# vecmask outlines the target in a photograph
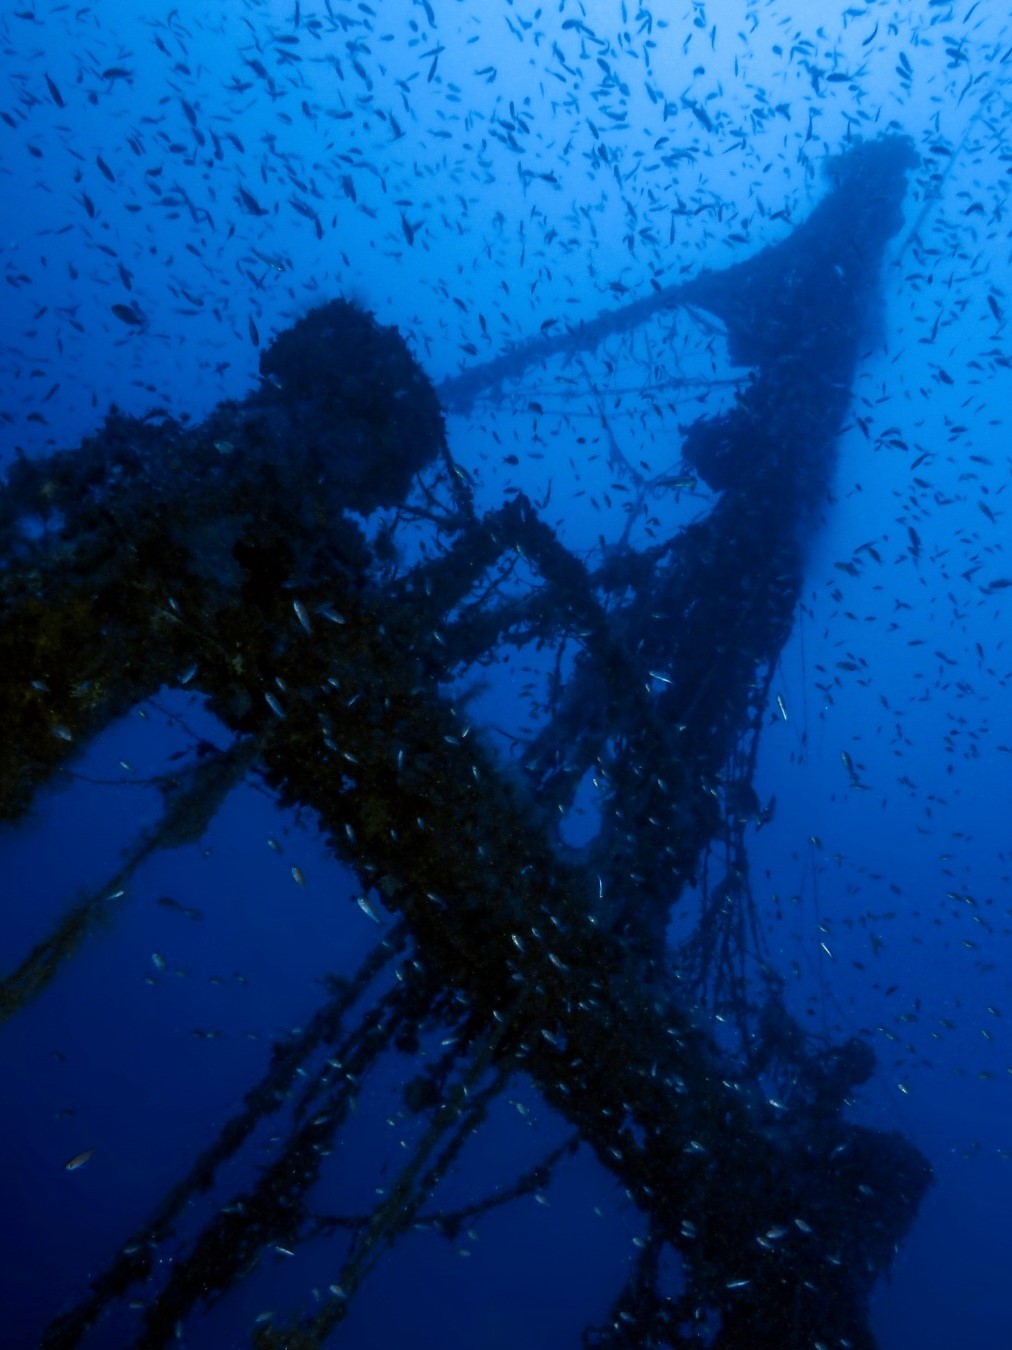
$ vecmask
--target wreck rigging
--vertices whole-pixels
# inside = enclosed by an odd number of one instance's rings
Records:
[[[753,371],[730,411],[695,421],[683,442],[685,464],[720,495],[709,514],[649,550],[619,549],[594,569],[567,550],[524,494],[482,515],[445,441],[439,397],[396,333],[342,300],[314,310],[264,351],[260,388],[193,427],[113,415],[81,448],[15,464],[0,495],[2,714],[8,734],[0,750],[0,814],[15,821],[80,746],[165,686],[199,691],[233,743],[167,791],[164,819],[137,855],[196,837],[239,776],[255,771],[283,803],[314,813],[333,853],[359,877],[364,907],[397,916],[352,983],[336,988],[297,1041],[284,1046],[221,1135],[46,1336],[47,1347],[78,1345],[108,1306],[137,1284],[145,1290],[138,1345],[165,1345],[198,1302],[225,1293],[270,1243],[298,1244],[308,1233],[307,1198],[351,1109],[357,1084],[395,1049],[420,1057],[412,1107],[423,1125],[396,1181],[372,1213],[349,1221],[341,1274],[314,1311],[254,1329],[260,1347],[323,1345],[381,1253],[428,1213],[439,1184],[512,1075],[524,1073],[635,1199],[651,1225],[645,1254],[597,1344],[685,1346],[705,1335],[721,1350],[870,1345],[867,1297],[911,1223],[930,1173],[906,1140],[845,1121],[843,1105],[874,1064],[862,1041],[812,1048],[781,1004],[775,971],[754,989],[744,967],[753,943],[743,826],[759,817],[750,778],[772,670],[793,623],[811,519],[824,497],[885,247],[898,230],[911,147],[899,137],[854,146],[829,165],[829,192],[788,241],[553,338],[540,338],[439,387],[443,406],[463,408],[537,361],[572,355],[674,303],[695,305],[724,322],[732,358]],[[575,640],[580,654],[515,774],[455,704],[446,686],[502,644]],[[215,1214],[162,1278],[157,1257],[180,1212],[244,1143],[256,1121],[296,1093],[290,1132],[257,1183]],[[1,984],[0,1005],[9,1016],[47,985],[105,913],[105,892]],[[379,544],[350,513],[405,509],[420,478],[431,552],[391,579]],[[718,837],[733,860],[681,954],[666,951],[667,919]],[[589,770],[607,782],[598,834],[580,852],[560,848],[557,827]],[[525,594],[500,593],[489,581],[517,553],[537,581]],[[740,1031],[737,1047],[720,1046],[701,1015],[708,991]],[[660,1293],[656,1265],[665,1246],[680,1253],[685,1289],[675,1298]],[[789,1112],[771,1103],[762,1075],[786,1064],[798,1086]],[[450,1043],[435,1064],[420,1054],[421,1033],[438,1025]],[[60,526],[31,538],[22,523],[53,517]]]

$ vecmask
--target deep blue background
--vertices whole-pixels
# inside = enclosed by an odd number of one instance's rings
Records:
[[[26,2],[0,19],[3,316],[0,460],[75,444],[110,406],[196,416],[252,385],[260,343],[321,299],[348,294],[399,326],[436,379],[550,323],[572,322],[704,266],[723,266],[786,234],[819,195],[818,163],[851,136],[900,125],[923,155],[856,387],[832,496],[811,542],[805,604],[773,685],[788,715],[771,708],[760,765],[759,797],[777,796],[776,821],[752,840],[754,879],[771,950],[797,1011],[818,1031],[868,1032],[881,1058],[857,1114],[915,1139],[939,1178],[874,1310],[883,1349],[1008,1346],[1012,1332],[1006,1289],[1010,1201],[1009,797],[1008,592],[985,589],[1012,572],[1007,554],[1007,57],[1012,37],[978,5],[875,7],[686,4],[637,10],[633,4],[421,3],[131,6],[130,13]],[[352,970],[377,934],[315,833],[248,786],[234,793],[200,846],[157,855],[137,874],[113,919],[36,1004],[0,1029],[1,1344],[30,1347],[50,1315],[77,1296],[226,1118],[266,1063],[271,1041],[312,1014],[326,973]],[[643,1223],[619,1188],[583,1153],[560,1168],[547,1194],[494,1212],[455,1244],[420,1234],[402,1242],[366,1285],[337,1341],[354,1346],[572,1346],[617,1293]],[[588,554],[621,535],[631,494],[613,448],[651,474],[678,467],[678,427],[731,396],[722,344],[708,327],[682,314],[564,371],[550,368],[448,428],[454,454],[478,476],[485,505],[522,485],[572,547]],[[113,877],[123,849],[158,818],[158,793],[139,785],[191,740],[169,713],[215,738],[197,702],[173,694],[112,730],[72,765],[79,777],[41,796],[30,820],[0,835],[1,969],[11,969],[68,905]],[[192,1346],[241,1345],[258,1313],[293,1313],[336,1276],[334,1249],[321,1243],[267,1258],[218,1308],[185,1328]],[[480,1136],[447,1186],[448,1206],[508,1183],[565,1137],[565,1127],[519,1082]],[[369,1087],[314,1200],[321,1210],[364,1207],[398,1161],[395,1071]],[[524,652],[503,663],[469,702],[475,721],[522,729],[546,660]],[[633,543],[707,508],[704,496],[652,497]],[[214,1198],[239,1191],[273,1150],[270,1120]],[[649,389],[659,359],[669,376],[713,380],[707,387]],[[130,1322],[118,1316],[92,1343],[128,1344]],[[110,307],[135,303],[145,322],[127,326]],[[201,912],[198,919],[156,903],[165,895]],[[84,1148],[95,1156],[73,1174],[63,1164]]]

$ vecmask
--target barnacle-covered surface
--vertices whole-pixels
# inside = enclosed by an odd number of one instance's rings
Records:
[[[651,552],[624,551],[595,571],[569,551],[525,494],[482,514],[447,449],[434,390],[397,335],[346,301],[315,309],[263,352],[261,387],[192,427],[113,415],[81,448],[15,465],[0,501],[7,560],[0,582],[3,816],[16,820],[69,757],[125,712],[168,687],[198,692],[233,744],[163,786],[165,814],[109,885],[79,912],[103,917],[148,853],[198,842],[231,786],[249,772],[288,809],[312,813],[332,854],[357,874],[367,915],[399,920],[352,980],[343,979],[221,1132],[75,1305],[53,1319],[44,1344],[74,1346],[134,1284],[143,1284],[137,1344],[167,1345],[198,1304],[217,1301],[271,1249],[287,1252],[326,1228],[308,1207],[328,1155],[344,1138],[359,1089],[389,1056],[420,1056],[403,1098],[420,1126],[371,1212],[330,1225],[349,1232],[337,1277],[311,1308],[263,1319],[253,1337],[259,1346],[320,1346],[346,1317],[366,1274],[430,1209],[440,1183],[514,1076],[525,1075],[648,1216],[650,1239],[612,1318],[620,1343],[687,1346],[702,1333],[723,1350],[871,1344],[867,1299],[910,1226],[931,1171],[903,1137],[848,1122],[842,1109],[875,1064],[865,1041],[813,1047],[783,1004],[775,969],[749,980],[751,902],[741,826],[762,814],[750,779],[770,672],[789,631],[801,581],[809,512],[825,492],[860,332],[859,313],[878,287],[877,255],[895,229],[911,154],[905,141],[889,137],[851,150],[818,212],[819,230],[768,256],[686,286],[695,304],[714,309],[756,369],[731,411],[696,421],[687,438],[692,467],[724,492],[709,514]],[[504,642],[573,641],[577,655],[556,677],[550,713],[514,766],[453,694],[453,681]],[[288,1134],[256,1181],[214,1213],[164,1273],[157,1255],[183,1209],[292,1090],[303,1076]],[[829,228],[861,183],[868,185],[862,268],[846,282],[854,321],[823,326],[800,297],[824,294],[839,265]],[[681,957],[665,950],[666,921],[718,837],[737,848],[735,864]],[[3,1010],[14,1013],[55,977],[93,929],[72,916],[5,985]],[[364,519],[381,507],[402,510],[432,535],[429,551],[391,577],[385,532]],[[557,824],[591,768],[607,782],[597,835],[578,849],[561,843]],[[740,1038],[722,1045],[699,1013],[714,990]],[[678,1251],[684,1284],[677,1298],[660,1290],[658,1253]],[[794,1083],[790,1110],[771,1100],[765,1082],[779,1073]],[[19,522],[56,513],[59,530],[25,539]],[[518,554],[529,569],[522,592],[498,568]],[[444,1056],[421,1057],[423,1039],[442,1026]],[[390,959],[399,961],[392,985],[374,985]],[[304,1066],[325,1041],[333,1053],[311,1071]],[[421,473],[423,507],[408,497]]]

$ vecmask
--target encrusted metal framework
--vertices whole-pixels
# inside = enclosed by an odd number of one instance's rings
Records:
[[[931,1173],[905,1140],[846,1122],[845,1096],[872,1071],[872,1052],[856,1041],[817,1055],[772,992],[748,1046],[720,1049],[693,1008],[692,979],[677,979],[663,941],[668,916],[728,815],[741,825],[758,814],[742,744],[762,714],[770,671],[791,628],[809,519],[824,495],[884,247],[898,228],[911,148],[892,137],[852,148],[832,164],[825,199],[785,243],[559,338],[532,343],[440,387],[445,406],[462,406],[539,359],[579,350],[667,305],[693,304],[724,320],[732,357],[754,371],[730,413],[697,421],[686,436],[685,459],[721,495],[709,516],[648,552],[622,551],[593,571],[567,551],[525,496],[480,516],[446,447],[439,397],[398,336],[344,301],[323,306],[280,336],[263,356],[261,388],[192,428],[113,415],[81,448],[15,464],[0,495],[0,721],[0,816],[15,820],[76,748],[166,685],[198,690],[235,741],[166,784],[165,818],[132,858],[199,836],[230,787],[255,767],[284,802],[316,813],[333,851],[398,921],[353,982],[341,985],[297,1039],[283,1045],[234,1118],[81,1300],[49,1327],[48,1347],[77,1345],[108,1304],[145,1281],[149,1298],[137,1344],[164,1345],[196,1302],[227,1290],[268,1243],[305,1237],[305,1200],[361,1079],[392,1047],[412,1051],[423,1028],[445,1022],[458,1033],[442,1061],[422,1066],[407,1095],[427,1123],[400,1177],[375,1212],[351,1221],[343,1276],[305,1320],[257,1328],[259,1346],[321,1346],[382,1251],[430,1209],[434,1190],[512,1072],[524,1071],[649,1216],[651,1240],[598,1345],[679,1346],[704,1342],[729,1350],[871,1347],[867,1297],[910,1225]],[[464,668],[519,636],[576,636],[581,653],[518,777],[452,704],[446,684]],[[296,1084],[296,1072],[321,1045],[342,1068],[312,1074],[284,1148],[242,1202],[218,1212],[159,1288],[154,1257],[180,1211]],[[349,514],[403,503],[417,474],[438,474],[428,498],[435,549],[391,580],[381,548]],[[684,966],[702,982],[748,941],[746,864],[735,830],[736,865],[704,915]],[[9,1015],[50,980],[110,902],[106,892],[85,903],[0,986],[0,1010]],[[555,826],[586,770],[606,769],[608,791],[599,836],[578,857],[559,849]],[[507,598],[482,584],[508,552],[520,550],[539,582],[525,598]],[[759,1073],[788,1062],[799,1086],[788,1112],[768,1102]],[[657,1292],[658,1257],[665,1243],[681,1253],[687,1285],[677,1300]],[[399,976],[360,1005],[391,963]],[[50,526],[26,535],[31,517]]]

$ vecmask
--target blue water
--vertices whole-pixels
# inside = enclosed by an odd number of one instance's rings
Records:
[[[880,1057],[854,1118],[908,1135],[929,1157],[938,1179],[873,1306],[882,1350],[1012,1344],[1006,1282],[1012,1183],[1008,809],[1012,728],[1006,577],[1009,378],[1007,184],[1011,26],[989,6],[928,3],[896,7],[680,4],[366,3],[82,7],[26,3],[0,17],[3,318],[0,465],[80,443],[113,404],[137,416],[157,407],[195,420],[254,386],[262,347],[316,303],[343,294],[398,327],[434,380],[496,354],[510,343],[743,257],[786,235],[821,196],[820,161],[854,136],[901,128],[922,154],[859,372],[831,496],[810,542],[803,606],[775,677],[755,786],[777,815],[748,841],[768,949],[806,1026],[838,1036],[866,1033]],[[31,1347],[53,1314],[70,1307],[223,1124],[268,1063],[271,1044],[313,1015],[328,975],[353,973],[378,934],[311,821],[283,810],[254,779],[232,793],[200,844],[152,855],[108,920],[39,999],[0,1028],[0,1345]],[[621,1188],[583,1149],[558,1165],[543,1193],[494,1209],[451,1241],[421,1232],[402,1240],[367,1280],[333,1343],[359,1347],[574,1347],[617,1297],[645,1224]],[[559,372],[538,371],[446,425],[453,454],[474,475],[481,508],[522,487],[569,547],[588,558],[623,534],[630,480],[614,455],[650,476],[678,471],[678,427],[730,400],[735,377],[718,334],[695,316],[681,314]],[[12,969],[73,901],[106,885],[161,805],[151,780],[199,737],[227,739],[195,698],[177,690],[145,705],[86,748],[19,824],[0,833],[0,973]],[[187,1320],[180,1342],[195,1347],[245,1346],[258,1315],[293,1316],[338,1276],[334,1243],[319,1237],[288,1256],[273,1250],[218,1305]],[[518,1078],[463,1154],[439,1201],[450,1209],[509,1186],[567,1137],[567,1126]],[[397,1169],[404,1059],[370,1082],[311,1200],[317,1214],[362,1213]],[[524,736],[546,661],[521,651],[467,701],[475,722]],[[636,547],[706,510],[701,489],[658,497],[630,528]],[[212,1193],[221,1204],[273,1157],[284,1125],[268,1117]],[[137,1314],[118,1307],[85,1343],[131,1345]],[[574,842],[593,829],[593,794],[567,827]],[[179,1238],[194,1237],[209,1210],[197,1206],[180,1221]],[[685,386],[650,389],[658,357]]]

